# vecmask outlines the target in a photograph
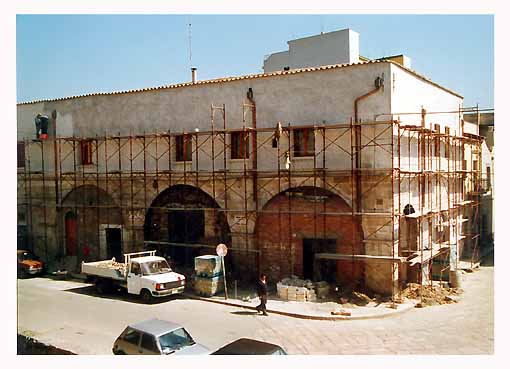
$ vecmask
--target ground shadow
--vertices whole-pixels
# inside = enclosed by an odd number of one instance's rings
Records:
[[[53,346],[44,344],[32,338],[17,334],[17,354],[20,355],[76,355],[69,351],[57,348]]]
[[[492,247],[491,249],[485,252],[483,256],[482,254],[481,261],[481,265],[484,266],[494,266],[494,250]]]
[[[234,312],[230,312],[231,314],[238,315],[259,315],[259,313],[255,311],[236,311]]]
[[[100,298],[123,301],[133,303],[141,304],[145,304],[138,295],[129,294],[124,291],[117,290],[113,290],[103,294],[99,294],[96,290],[95,286],[91,285],[89,286],[77,287],[64,290],[65,292],[69,292],[84,295]],[[186,299],[185,297],[179,294],[168,296],[165,297],[154,298],[150,304],[151,305],[155,305],[179,299]]]

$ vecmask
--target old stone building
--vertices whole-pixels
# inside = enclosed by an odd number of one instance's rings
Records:
[[[192,266],[194,256],[213,252],[218,242],[228,245],[227,267],[238,277],[249,278],[264,270],[273,282],[293,274],[304,278],[323,279],[342,285],[362,285],[380,293],[395,294],[408,281],[427,282],[434,274],[446,279],[462,257],[476,257],[477,203],[470,196],[476,185],[481,139],[465,128],[462,118],[462,96],[389,59],[305,68],[179,84],[141,90],[94,94],[18,104],[18,229],[21,246],[31,248],[53,267],[79,270],[80,261],[119,257],[125,253],[154,247],[170,257],[177,266]],[[49,117],[48,139],[35,141],[34,118],[38,113]]]

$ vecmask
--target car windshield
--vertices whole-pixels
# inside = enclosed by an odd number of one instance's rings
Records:
[[[172,271],[168,264],[166,260],[158,260],[156,261],[146,262],[141,264],[142,271],[143,275],[151,275],[165,273],[170,272]]]
[[[180,328],[165,334],[159,337],[159,342],[163,353],[167,354],[180,349],[184,347],[193,345],[195,343],[191,337],[184,328]]]

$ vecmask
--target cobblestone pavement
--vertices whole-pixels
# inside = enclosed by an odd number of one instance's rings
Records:
[[[264,340],[282,345],[291,354],[493,354],[494,347],[493,267],[483,267],[473,273],[463,275],[462,286],[465,291],[459,303],[412,309],[399,315],[378,319],[343,321],[319,321],[298,319],[274,314],[264,318],[247,309],[182,298],[175,298],[150,305],[141,304],[136,297],[121,295],[102,297],[96,296],[91,287],[83,283],[37,278],[18,281],[18,332],[27,334],[43,342],[80,354],[110,354],[113,341],[128,323],[154,317],[175,321],[184,325],[198,342],[215,349],[236,338],[247,337]]]

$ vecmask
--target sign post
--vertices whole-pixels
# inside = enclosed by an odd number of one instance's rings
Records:
[[[223,272],[224,281],[225,299],[228,299],[227,286],[225,269],[224,260],[224,256],[226,256],[228,249],[226,245],[224,244],[218,244],[216,248],[216,251],[217,255],[221,257],[222,268]]]

